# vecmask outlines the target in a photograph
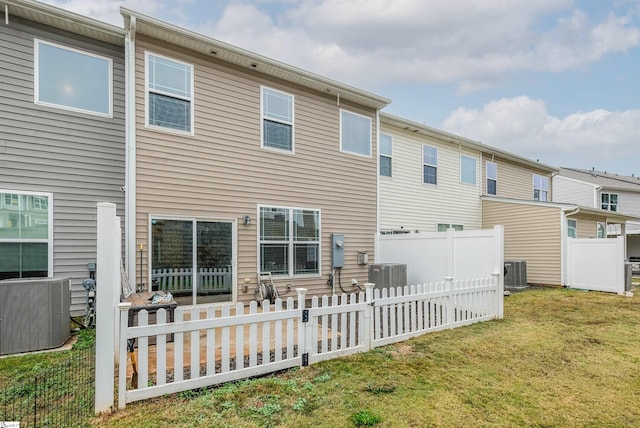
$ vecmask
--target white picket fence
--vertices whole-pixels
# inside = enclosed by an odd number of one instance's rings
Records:
[[[192,292],[193,276],[193,268],[164,268],[162,269],[152,269],[152,280],[159,290],[168,291],[175,294]],[[199,268],[197,274],[198,293],[230,293],[232,285],[232,266],[221,268]]]
[[[128,327],[128,303],[120,303],[120,329],[118,391],[118,404],[121,409],[128,403],[157,396],[264,374],[297,366],[302,366],[400,341],[429,332],[501,317],[503,292],[501,277],[497,274],[490,277],[459,282],[447,277],[443,282],[400,288],[374,290],[374,284],[366,284],[366,292],[311,298],[310,307],[306,307],[306,289],[297,289],[298,299],[277,300],[273,306],[266,300],[260,309],[255,301],[247,307],[243,304],[175,309],[174,323],[168,323],[166,310],[160,309],[155,312],[155,323],[149,324],[149,315],[145,309],[138,314],[138,326]],[[137,345],[138,384],[135,389],[130,380],[127,339],[136,339]],[[157,345],[149,346],[149,337],[155,337]]]

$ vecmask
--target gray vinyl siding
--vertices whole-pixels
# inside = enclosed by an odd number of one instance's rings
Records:
[[[557,175],[553,177],[553,186],[554,190],[553,197],[553,202],[570,203],[589,207],[600,208],[599,203],[596,199],[595,186],[593,184]]]
[[[119,190],[125,183],[124,49],[59,31],[12,17],[8,25],[0,25],[0,151],[0,188],[4,189],[53,193],[53,276],[71,278],[71,310],[76,313],[82,310],[85,302],[85,293],[80,281],[87,276],[86,263],[96,262],[96,202],[111,202],[117,204],[118,214],[124,222],[124,194]],[[109,118],[34,104],[34,38],[113,58],[113,117]]]
[[[367,267],[356,263],[358,251],[367,251],[373,261],[376,227],[376,185],[377,163],[375,110],[356,105],[248,70],[228,65],[217,60],[156,43],[145,36],[136,40],[137,164],[137,223],[136,246],[143,244],[143,281],[148,282],[149,215],[170,215],[235,221],[237,225],[237,300],[246,302],[252,299],[257,279],[258,235],[258,205],[321,210],[321,275],[309,278],[295,277],[277,278],[275,282],[282,292],[286,284],[307,288],[310,295],[330,292],[326,282],[331,271],[331,233],[345,234],[345,266],[340,276],[345,289],[350,290],[352,277],[362,284],[367,280]],[[145,127],[145,50],[194,65],[194,136],[187,136]],[[294,95],[295,123],[295,154],[260,148],[260,89],[262,85]],[[372,156],[366,157],[340,152],[339,116],[341,108],[371,118]],[[246,214],[251,216],[252,224],[246,227],[241,220]],[[241,289],[246,277],[249,285],[246,293]],[[136,277],[140,276],[140,266],[136,266]]]

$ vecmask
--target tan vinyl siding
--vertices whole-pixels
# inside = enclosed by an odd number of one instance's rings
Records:
[[[497,225],[504,225],[504,260],[527,260],[527,281],[534,284],[561,285],[561,209],[554,207],[546,207],[527,204],[516,204],[483,200],[483,228],[491,228]]]
[[[599,222],[606,223],[606,218],[594,216],[586,215],[579,214],[568,217],[568,219],[576,220],[577,228],[577,238],[597,238],[597,223]]]
[[[533,200],[533,174],[536,174],[549,177],[549,190],[548,201],[552,201],[552,186],[551,173],[533,168],[491,155],[483,152],[482,169],[482,194],[487,196],[486,183],[486,161],[491,161],[497,164],[497,192],[496,197],[526,200]]]
[[[71,278],[71,312],[77,314],[86,306],[86,292],[80,282],[89,275],[85,264],[96,261],[96,203],[111,202],[117,204],[117,213],[124,221],[124,193],[119,190],[125,184],[124,49],[74,35],[11,16],[8,24],[0,26],[0,94],[0,189],[53,193],[53,276]],[[113,62],[113,118],[103,117],[34,103],[34,38],[111,58]]]
[[[480,173],[481,169],[479,152],[463,148],[441,140],[406,131],[382,122],[381,132],[391,136],[393,140],[392,157],[392,177],[380,177],[380,191],[379,196],[380,222],[379,226],[381,230],[398,230],[401,226],[404,230],[437,231],[437,223],[462,224],[466,230],[481,228]],[[438,148],[437,185],[423,184],[423,144]],[[476,158],[476,185],[462,184],[460,178],[460,155]]]
[[[224,65],[214,59],[171,50],[168,46],[160,46],[147,39],[140,38],[137,42],[136,65],[137,137],[137,245],[148,246],[149,215],[173,215],[235,220],[237,224],[238,300],[251,301],[256,281],[258,242],[258,205],[318,209],[321,213],[321,275],[313,278],[282,278],[275,281],[283,291],[285,284],[308,288],[311,294],[325,293],[331,289],[325,284],[331,271],[331,233],[345,234],[345,266],[341,274],[343,284],[351,284],[351,277],[366,283],[368,267],[356,264],[357,251],[367,251],[373,260],[376,223],[376,179],[377,163],[375,110],[363,108],[320,94],[265,77],[259,73]],[[145,50],[195,65],[195,136],[186,136],[144,128],[144,54]],[[295,155],[260,148],[260,88],[261,84],[294,95],[295,121]],[[371,117],[372,153],[371,158],[339,152],[339,114],[340,108]],[[243,278],[250,278],[248,294],[242,292]],[[245,226],[241,220],[246,215],[252,216],[251,226]],[[147,257],[143,256],[144,278],[146,283]]]

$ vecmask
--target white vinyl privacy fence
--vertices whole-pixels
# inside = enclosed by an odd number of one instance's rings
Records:
[[[597,291],[612,292],[620,294],[625,293],[625,270],[624,259],[625,243],[623,235],[615,238],[597,239],[589,239],[567,238],[567,270],[566,285],[570,287]]]
[[[365,284],[366,290],[359,293],[307,298],[306,289],[297,289],[297,299],[277,300],[274,305],[265,300],[259,307],[258,302],[175,308],[172,321],[166,309],[140,310],[137,314],[137,326],[129,325],[129,302],[109,307],[114,298],[116,279],[106,275],[99,278],[98,303],[104,298],[97,320],[97,343],[112,344],[105,348],[103,357],[96,361],[96,389],[96,412],[106,411],[113,407],[115,367],[117,363],[118,407],[125,407],[127,403],[195,388],[200,388],[277,371],[291,367],[302,366],[400,341],[429,332],[502,317],[503,280],[501,267],[502,229],[498,227],[486,235],[475,233],[467,236],[453,231],[438,235],[445,238],[439,245],[440,251],[445,251],[444,259],[432,260],[424,258],[418,260],[439,269],[439,263],[445,263],[446,268],[438,279],[414,280],[416,285],[377,290],[374,284]],[[115,215],[115,207],[110,207],[105,214],[99,210],[98,220],[108,229],[98,236],[110,246],[104,257],[99,257],[99,273],[109,269],[119,272]],[[481,269],[478,261],[462,278],[455,278],[451,273],[465,271],[455,267],[461,256],[471,256],[477,250],[480,260],[491,261],[492,265]],[[490,251],[493,258],[485,258]],[[394,262],[404,262],[402,257]],[[469,277],[473,271],[477,276]]]

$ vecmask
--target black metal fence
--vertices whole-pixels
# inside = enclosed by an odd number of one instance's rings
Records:
[[[34,375],[25,377],[7,385],[0,390],[0,421],[19,421],[21,428],[30,427],[64,427],[87,426],[89,417],[93,416],[95,395],[95,346],[75,351],[68,358],[53,365],[34,370]]]

